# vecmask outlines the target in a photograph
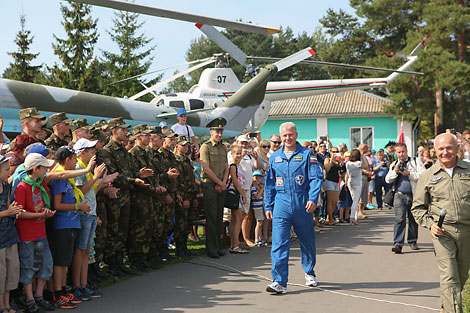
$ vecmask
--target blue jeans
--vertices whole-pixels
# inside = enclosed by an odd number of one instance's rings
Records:
[[[407,240],[408,244],[413,244],[417,242],[418,236],[418,226],[412,214],[411,215],[412,198],[402,194],[396,191],[394,198],[395,221],[394,224],[394,246],[403,246],[404,244],[406,221],[408,216],[408,233]]]
[[[375,178],[375,185],[376,199],[378,208],[383,208],[383,204],[382,195],[383,197],[382,186],[384,190],[384,193],[385,195],[390,188],[390,184],[387,184],[385,181],[385,176],[381,177],[377,176]]]
[[[81,228],[77,230],[77,234],[75,240],[75,247],[82,250],[86,250],[87,248],[91,248],[95,231],[97,226],[96,215],[90,215],[80,214],[80,218]]]

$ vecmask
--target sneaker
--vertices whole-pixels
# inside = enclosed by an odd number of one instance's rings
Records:
[[[35,297],[35,300],[36,304],[44,310],[47,311],[53,311],[55,310],[55,306],[51,303],[47,301],[42,297],[38,298]]]
[[[420,250],[419,246],[415,243],[411,243],[413,244],[410,244],[411,249],[414,250]]]
[[[91,300],[91,296],[87,295],[86,293],[82,293],[81,290],[81,288],[74,288],[76,289],[72,290],[72,293],[76,299],[83,301],[87,301]]]
[[[319,285],[318,284],[316,280],[315,281],[315,276],[307,274],[305,274],[306,283],[304,284],[307,286],[315,287]]]
[[[255,239],[255,244],[257,247],[261,247],[263,243],[264,242],[260,239]]]
[[[269,285],[266,287],[266,291],[273,294],[285,294],[287,293],[287,289],[288,288],[284,287],[277,282],[273,282],[273,283]]]
[[[73,309],[77,308],[77,305],[75,304],[70,303],[66,297],[64,296],[62,296],[58,297],[54,296],[54,300],[53,302],[56,307],[56,308],[65,309]]]
[[[85,288],[81,288],[81,291],[89,295],[90,297],[95,298],[99,298],[103,297],[103,294],[100,292],[91,288],[88,284]]]
[[[72,293],[70,292],[65,295],[65,296],[70,303],[73,304],[78,304],[83,302],[83,301],[75,297],[76,296]]]
[[[32,300],[27,302],[25,312],[28,313],[44,313],[45,311],[39,306],[38,305],[35,301]]]

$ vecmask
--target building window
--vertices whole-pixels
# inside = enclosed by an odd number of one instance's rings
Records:
[[[351,127],[350,130],[350,147],[353,148],[357,148],[360,144],[364,143],[368,145],[368,147],[372,148],[373,146],[373,127]]]

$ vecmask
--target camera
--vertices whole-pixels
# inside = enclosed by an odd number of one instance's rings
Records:
[[[252,154],[253,150],[252,152],[252,149],[248,149],[247,152],[247,154]]]
[[[400,172],[404,172],[407,168],[407,161],[401,161],[400,163],[399,161],[398,167]]]
[[[457,133],[456,129],[455,128],[451,128],[453,129],[450,129],[450,133],[454,135],[458,134]]]

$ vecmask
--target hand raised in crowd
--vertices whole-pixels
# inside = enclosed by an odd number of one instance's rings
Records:
[[[179,202],[183,202],[183,197],[182,199],[181,195],[177,194],[179,195],[176,195],[177,201]]]
[[[313,212],[316,208],[316,204],[312,201],[308,201],[305,207],[306,208],[306,212],[309,213]]]
[[[431,225],[430,231],[433,238],[436,239],[444,233],[444,229],[439,227],[437,223],[435,223]]]
[[[254,148],[250,154],[253,158],[257,159],[258,155],[256,151],[255,152]]]
[[[86,172],[91,172],[91,171],[93,167],[96,163],[96,155],[94,155],[90,160],[88,164],[86,170],[88,171]]]
[[[169,179],[173,179],[177,177],[178,175],[179,177],[179,171],[174,168],[170,168],[167,173]]]
[[[138,177],[143,179],[144,178],[148,177],[153,175],[154,173],[153,169],[147,168],[145,167],[141,169],[140,170],[138,173]]]
[[[170,195],[166,195],[165,198],[165,202],[166,204],[170,204],[173,203],[173,199]]]
[[[161,186],[157,186],[155,189],[155,193],[157,194],[161,194],[167,191],[165,187]]]
[[[190,201],[188,200],[184,200],[183,203],[183,208],[186,209],[190,208]]]
[[[13,202],[12,202],[6,211],[6,213],[8,216],[15,215],[18,219],[18,216],[25,210],[23,210],[21,205],[17,205],[19,204],[15,201]]]
[[[46,208],[47,209],[44,209],[43,213],[45,218],[50,218],[54,216],[56,212]]]
[[[111,186],[103,189],[104,194],[108,196],[108,198],[113,199],[119,198],[118,197],[118,193],[120,189],[112,186]]]
[[[81,212],[87,213],[91,211],[89,204],[88,206],[88,201],[85,201],[79,204],[78,205],[78,210],[83,211]]]
[[[103,183],[105,184],[112,183],[119,174],[119,172],[116,172],[112,174],[108,175],[106,171],[103,177]]]
[[[98,179],[105,173],[106,169],[106,165],[107,164],[103,163],[96,167],[95,166],[94,172],[93,179],[97,180]]]
[[[140,188],[145,188],[151,185],[148,185],[150,184],[145,183],[142,179],[138,178],[137,177],[134,181],[134,184]]]

